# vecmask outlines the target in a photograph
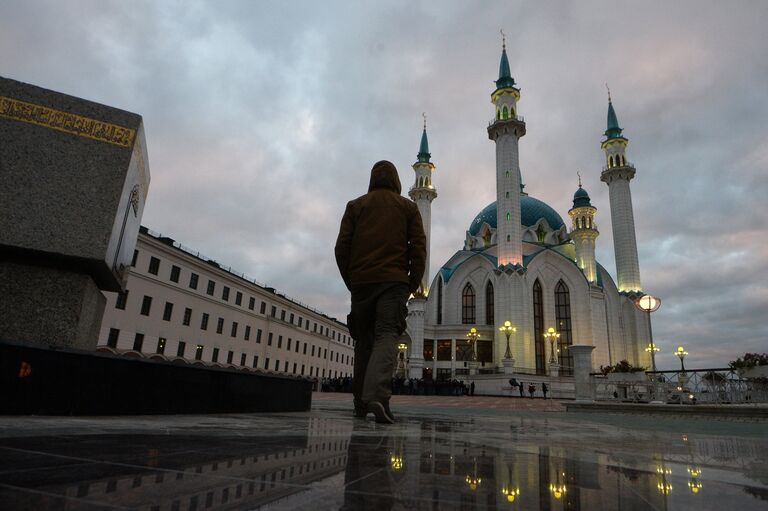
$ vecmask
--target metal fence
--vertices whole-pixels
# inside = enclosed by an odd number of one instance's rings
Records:
[[[649,402],[653,401],[674,404],[733,404],[768,403],[768,381],[764,378],[754,378],[746,379],[730,368],[713,368],[682,371],[652,371],[636,373],[612,373],[606,376],[600,373],[593,373],[591,378],[595,399],[605,401],[640,402]]]

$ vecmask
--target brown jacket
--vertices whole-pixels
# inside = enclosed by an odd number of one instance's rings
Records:
[[[407,283],[412,294],[418,289],[425,268],[426,242],[421,216],[415,203],[401,196],[401,186],[395,166],[387,161],[380,161],[372,167],[368,193],[348,203],[341,224],[335,248],[336,261],[347,288],[361,284],[391,282]]]

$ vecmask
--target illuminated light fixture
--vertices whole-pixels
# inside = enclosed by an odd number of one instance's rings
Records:
[[[691,479],[688,483],[689,488],[692,493],[697,494],[701,491],[702,487],[702,482],[697,479]]]
[[[557,500],[561,499],[564,494],[567,493],[567,488],[565,484],[550,484],[549,489],[553,496]]]
[[[404,461],[402,456],[395,455],[393,454],[390,458],[390,464],[392,469],[396,471],[398,471],[402,469],[404,464]]]
[[[637,307],[644,311],[649,313],[654,312],[660,307],[661,303],[661,299],[648,294],[646,294],[637,299],[635,303],[636,303]]]
[[[465,481],[469,486],[471,490],[475,491],[480,484],[481,484],[482,480],[480,477],[470,475],[466,475]]]
[[[466,335],[469,341],[471,350],[471,362],[476,360],[475,350],[477,339],[481,337],[476,328],[472,327]]]
[[[508,319],[502,324],[504,325],[498,329],[506,336],[506,341],[507,341],[505,354],[504,359],[511,359],[511,353],[509,341],[510,337],[512,333],[516,332],[516,329]]]
[[[501,492],[506,498],[507,502],[512,503],[514,502],[516,498],[520,495],[520,488],[511,488],[507,486],[503,486]]]
[[[681,373],[685,373],[684,363],[684,359],[688,354],[687,350],[686,352],[684,348],[681,344],[674,353],[680,360],[681,362]]]
[[[557,364],[557,360],[556,353],[554,345],[559,338],[561,334],[556,331],[554,327],[549,327],[547,331],[544,335],[545,340],[549,341],[550,345],[550,358],[549,362],[551,366]]]
[[[659,474],[664,475],[671,475],[672,473],[672,469],[664,466],[657,466],[655,471]]]
[[[701,470],[699,467],[693,466],[695,467],[688,467],[688,471],[689,475],[693,478],[697,478],[701,476]]]
[[[408,348],[407,344],[403,343],[400,343],[398,346],[399,349],[402,350],[407,350]]]
[[[671,483],[665,482],[660,482],[657,484],[657,488],[661,494],[668,495],[673,489]]]

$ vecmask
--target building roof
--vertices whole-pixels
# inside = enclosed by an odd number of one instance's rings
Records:
[[[557,230],[565,225],[559,214],[551,207],[542,201],[528,195],[520,195],[521,209],[521,224],[528,227],[535,225],[542,217],[546,220],[550,228]],[[487,223],[490,227],[495,229],[497,226],[497,204],[495,201],[483,209],[475,218],[468,229],[470,234],[474,236],[478,234],[483,223]]]
[[[580,186],[574,194],[573,199],[573,208],[589,206],[590,208],[591,206],[590,198],[586,190],[581,187]]]
[[[505,47],[503,49],[500,62],[499,73],[499,77],[496,82],[497,90],[508,87],[515,87],[515,80],[511,77],[511,73],[508,59]]]
[[[607,128],[604,134],[609,139],[622,138],[622,128],[619,127],[619,125],[616,114],[611,101],[609,100],[608,112],[607,117]]]
[[[419,162],[424,162],[429,163],[431,155],[429,151],[428,140],[426,130],[426,128],[424,128],[421,139],[420,145],[419,152],[417,156]]]

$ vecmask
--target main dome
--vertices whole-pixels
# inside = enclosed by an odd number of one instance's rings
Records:
[[[560,216],[555,210],[545,203],[528,195],[520,195],[521,209],[521,224],[528,227],[535,225],[540,218],[544,218],[552,229],[557,230],[565,224]],[[497,226],[497,203],[494,201],[482,210],[475,218],[472,222],[469,228],[469,233],[475,237],[478,233],[483,223],[488,223],[490,227],[495,229]]]

